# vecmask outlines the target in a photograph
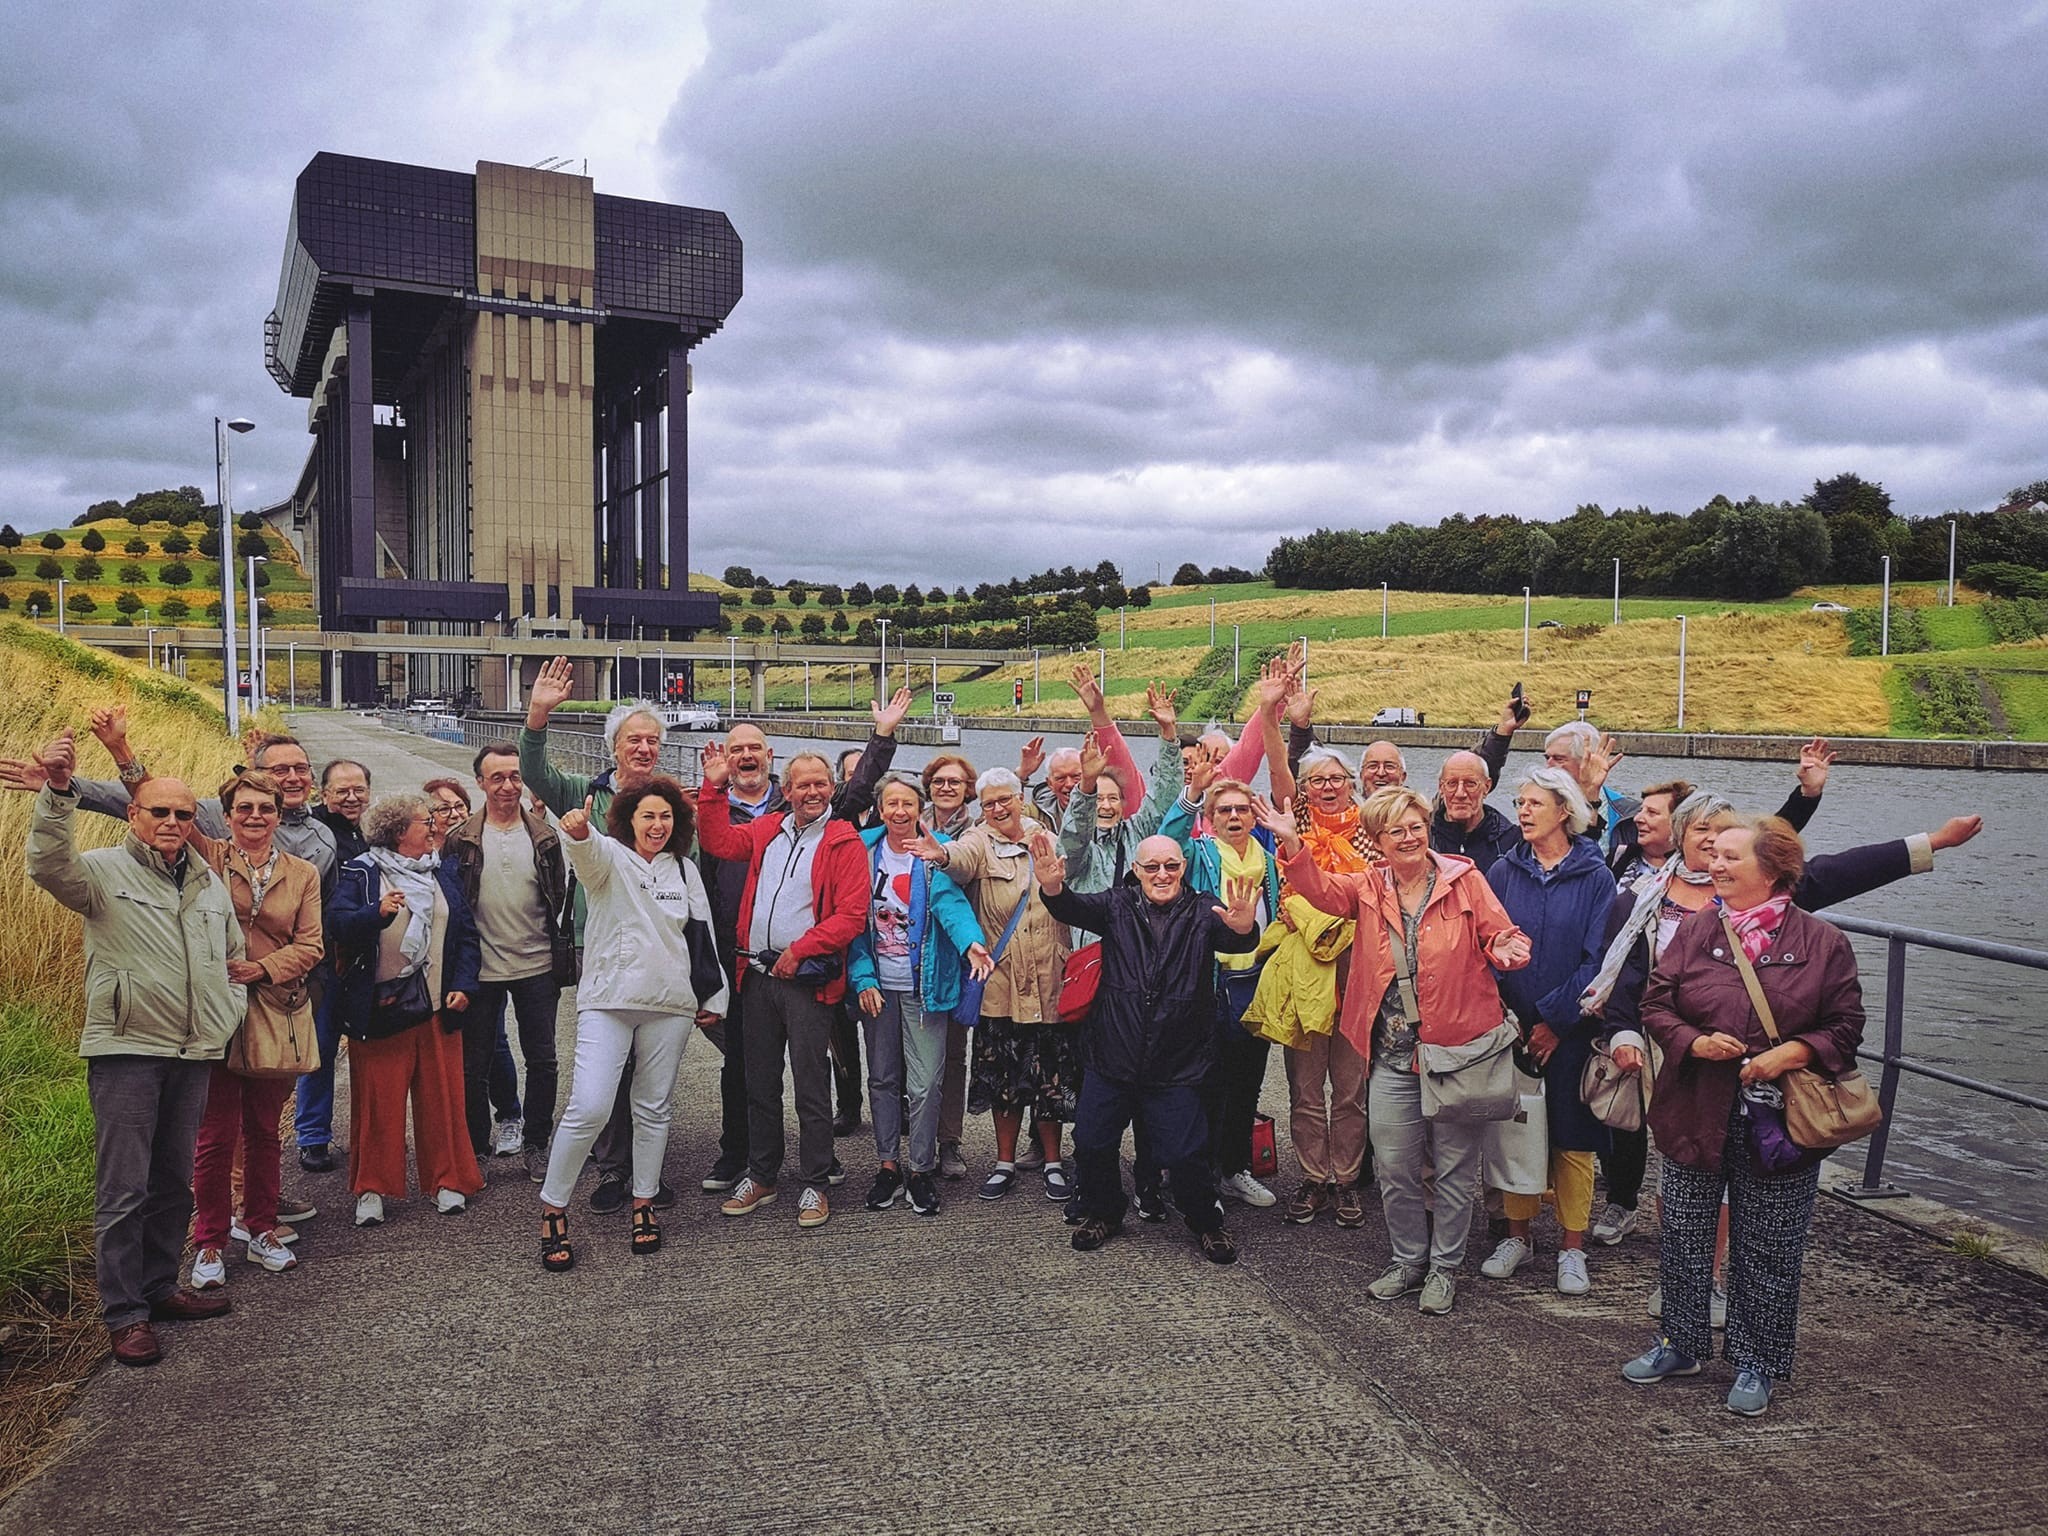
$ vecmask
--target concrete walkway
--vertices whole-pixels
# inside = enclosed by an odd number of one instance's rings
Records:
[[[344,1175],[287,1174],[286,1188],[318,1201],[297,1272],[273,1277],[232,1255],[230,1318],[166,1328],[166,1359],[148,1372],[105,1367],[81,1395],[73,1428],[49,1465],[0,1508],[0,1532],[207,1532],[262,1523],[293,1532],[891,1531],[1288,1532],[1940,1532],[2048,1530],[2048,1285],[1947,1251],[1858,1210],[1824,1201],[1805,1285],[1800,1377],[1758,1421],[1727,1414],[1725,1364],[1690,1382],[1635,1389],[1615,1369],[1649,1334],[1641,1303],[1656,1277],[1653,1238],[1594,1253],[1592,1295],[1566,1300],[1549,1285],[1550,1250],[1513,1282],[1483,1281],[1472,1256],[1454,1315],[1436,1320],[1362,1294],[1387,1257],[1383,1229],[1286,1228],[1273,1212],[1231,1211],[1245,1257],[1233,1270],[1207,1265],[1180,1228],[1137,1225],[1098,1254],[1078,1255],[1034,1178],[999,1205],[949,1183],[938,1219],[859,1208],[876,1160],[866,1133],[839,1142],[849,1173],[824,1230],[800,1234],[790,1199],[736,1222],[695,1190],[717,1140],[716,1055],[699,1041],[685,1054],[667,1174],[682,1193],[659,1256],[631,1258],[624,1219],[572,1211],[580,1262],[563,1278],[538,1268],[536,1190],[504,1159],[467,1216],[445,1219],[415,1197],[372,1232],[352,1229]],[[343,751],[368,763],[380,789],[467,765],[467,753],[336,717],[305,716],[300,727],[315,758]],[[978,1170],[993,1153],[985,1120],[967,1148]],[[1277,1060],[1265,1102],[1285,1103]]]

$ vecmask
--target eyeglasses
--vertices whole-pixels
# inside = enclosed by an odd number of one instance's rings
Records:
[[[310,762],[273,762],[258,766],[254,771],[270,773],[273,777],[311,777],[312,771]]]
[[[160,821],[166,818],[173,817],[181,823],[189,823],[195,820],[196,812],[192,810],[162,806],[144,805],[136,808]]]
[[[945,787],[962,788],[967,787],[968,781],[963,777],[942,776],[935,776],[931,782],[931,788]]]
[[[986,810],[1000,810],[1016,805],[1018,796],[1011,794],[982,796],[981,803]]]
[[[247,802],[235,805],[231,814],[240,817],[272,817],[278,815],[278,808],[271,802]]]
[[[1395,840],[1402,842],[1425,840],[1429,835],[1428,828],[1411,823],[1390,828],[1387,833]]]
[[[1302,780],[1304,784],[1312,786],[1348,786],[1349,778],[1345,775],[1314,775]]]
[[[1185,868],[1183,861],[1138,861],[1133,865],[1137,870],[1148,875],[1179,872]]]
[[[360,787],[350,787],[325,791],[337,799],[367,799],[369,795],[369,789]]]
[[[1241,804],[1219,804],[1215,809],[1215,815],[1219,817],[1230,816],[1240,816],[1252,814],[1252,806]]]
[[[486,776],[483,782],[487,787],[503,787],[509,785],[519,785],[523,783],[522,775],[517,769]]]
[[[460,817],[466,814],[466,808],[459,805],[446,804],[437,806],[429,813],[431,817],[438,818]]]

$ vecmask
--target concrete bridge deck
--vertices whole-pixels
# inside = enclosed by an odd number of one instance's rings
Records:
[[[1077,1255],[1033,1178],[999,1205],[949,1183],[938,1219],[859,1209],[875,1156],[865,1133],[838,1143],[850,1175],[825,1229],[800,1234],[790,1199],[734,1222],[694,1187],[716,1148],[716,1057],[696,1041],[683,1062],[667,1175],[682,1191],[659,1256],[631,1258],[624,1219],[573,1212],[579,1267],[550,1277],[535,1262],[536,1190],[503,1159],[467,1216],[446,1219],[413,1198],[376,1231],[353,1230],[343,1176],[287,1173],[286,1188],[318,1201],[297,1272],[273,1277],[231,1255],[232,1317],[166,1329],[166,1360],[151,1371],[100,1370],[51,1463],[0,1507],[0,1532],[211,1532],[256,1523],[297,1531],[1336,1532],[2009,1532],[2048,1530],[2048,1284],[1951,1251],[1857,1209],[1823,1200],[1805,1282],[1799,1374],[1761,1420],[1727,1414],[1725,1364],[1692,1381],[1636,1389],[1615,1368],[1648,1337],[1642,1301],[1656,1277],[1654,1236],[1595,1252],[1591,1295],[1564,1299],[1549,1284],[1550,1252],[1510,1283],[1486,1282],[1469,1259],[1455,1314],[1439,1320],[1362,1294],[1387,1257],[1378,1211],[1361,1231],[1285,1227],[1274,1213],[1231,1209],[1244,1258],[1230,1270],[1204,1263],[1180,1228],[1137,1225],[1096,1255]],[[465,765],[466,752],[339,717],[305,719],[310,748],[368,761],[381,789]],[[993,1155],[985,1120],[970,1126],[968,1154],[979,1169]],[[1277,1062],[1265,1102],[1285,1102]]]

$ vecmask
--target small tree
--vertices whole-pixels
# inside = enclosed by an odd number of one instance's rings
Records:
[[[120,592],[115,603],[116,608],[122,613],[131,615],[142,610],[146,606],[133,590]]]
[[[181,587],[190,583],[192,579],[192,573],[189,567],[182,562],[174,561],[162,566],[159,571],[159,580],[162,585]]]
[[[88,555],[77,560],[74,565],[73,575],[75,579],[82,581],[95,581],[102,575],[102,565],[95,557]]]
[[[218,559],[221,551],[221,535],[217,526],[202,531],[197,544],[198,551],[203,558]]]
[[[21,599],[24,611],[33,609],[40,617],[48,617],[54,613],[54,598],[48,589],[39,587],[30,589]]]
[[[64,575],[63,567],[53,556],[45,555],[38,559],[34,572],[38,578],[47,581],[59,579]]]
[[[19,532],[10,524],[0,524],[0,548],[18,548],[22,542],[22,538]]]
[[[44,533],[40,541],[43,548],[54,551],[64,549],[66,541],[63,536],[54,531]]]
[[[181,596],[171,595],[162,601],[158,609],[160,616],[167,620],[176,621],[186,618],[190,612],[190,607]]]
[[[1192,562],[1183,562],[1176,570],[1172,581],[1172,585],[1197,585],[1204,582],[1205,576],[1202,568]]]
[[[139,496],[127,506],[125,513],[126,519],[139,530],[151,520],[152,510]]]
[[[744,619],[741,626],[743,632],[750,635],[759,635],[765,632],[766,624],[760,615],[750,613]]]
[[[903,606],[911,608],[921,608],[924,604],[924,597],[920,588],[914,583],[905,588],[901,596]]]
[[[719,602],[722,608],[736,608],[742,606],[743,599],[738,591],[726,591],[719,594]]]
[[[775,602],[775,593],[773,589],[765,586],[757,586],[752,590],[749,600],[754,607],[772,607]]]
[[[868,618],[863,618],[855,629],[856,639],[861,642],[870,644],[875,643],[878,632],[875,622]]]
[[[266,565],[260,565],[256,568],[255,577],[255,585],[260,590],[267,589],[271,582],[271,577],[269,569]]]
[[[8,596],[5,592],[0,592],[0,611],[6,611],[10,606],[10,600]]]
[[[148,580],[146,568],[136,563],[125,563],[119,568],[118,579],[123,583],[131,586],[145,584]]]
[[[739,565],[732,565],[725,568],[722,577],[726,585],[737,588],[753,587],[755,580],[754,574],[749,568]]]
[[[91,614],[97,610],[98,605],[88,592],[77,592],[68,598],[66,606],[73,614]]]
[[[264,518],[258,513],[252,511],[239,515],[236,519],[236,526],[246,531],[260,531],[264,525]]]
[[[777,613],[770,627],[771,632],[777,635],[786,635],[794,632],[795,627],[786,613]]]
[[[818,589],[817,596],[819,603],[826,607],[838,607],[846,601],[842,588],[835,584],[825,584]]]
[[[135,556],[142,556],[148,554],[150,548],[148,541],[138,536],[128,538],[123,547],[125,553]]]
[[[846,613],[842,610],[835,610],[832,616],[830,626],[833,633],[843,635],[849,630],[850,626]]]
[[[873,606],[875,597],[873,589],[865,581],[854,583],[847,593],[849,605],[856,607],[866,607]]]
[[[1150,585],[1142,585],[1129,591],[1128,600],[1130,606],[1143,608],[1151,606],[1152,596]]]
[[[823,636],[827,629],[827,622],[823,615],[813,611],[803,616],[800,623],[800,630],[807,638],[816,639]]]
[[[885,583],[873,590],[873,601],[883,607],[893,607],[900,601],[899,589],[892,583]]]
[[[963,586],[957,586],[954,592],[954,602],[959,603],[967,603],[972,599],[968,590]]]
[[[792,581],[786,589],[786,594],[789,605],[793,607],[801,607],[808,601],[810,593],[807,587],[799,582]]]
[[[190,553],[193,547],[192,542],[182,533],[174,532],[163,539],[161,547],[164,554],[175,557]]]
[[[8,579],[16,576],[16,568],[11,561],[0,557],[0,580]]]
[[[89,553],[98,554],[106,548],[106,539],[97,527],[89,527],[81,539],[81,547]]]
[[[261,532],[249,531],[238,536],[235,543],[235,552],[238,558],[244,558],[267,555],[269,546]]]

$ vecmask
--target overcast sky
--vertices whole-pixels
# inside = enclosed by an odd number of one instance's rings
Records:
[[[1492,511],[1561,517],[1583,502],[1687,511],[1716,493],[1791,499],[1843,469],[1883,482],[1904,514],[1994,505],[2007,487],[2048,475],[2048,122],[2035,100],[2048,56],[2048,5],[2017,3],[1660,4],[1042,3],[381,4],[356,1],[212,9],[112,3],[52,8],[10,34],[0,76],[0,516],[25,528],[67,521],[93,501],[172,483],[212,484],[211,417],[246,413],[259,429],[236,444],[235,501],[245,508],[286,494],[307,450],[304,403],[281,395],[261,362],[294,177],[322,149],[449,167],[586,156],[598,190],[725,209],[746,241],[746,297],[693,359],[692,564],[797,575],[953,582],[1113,558],[1134,581],[1187,560],[1257,566],[1282,534]]]

